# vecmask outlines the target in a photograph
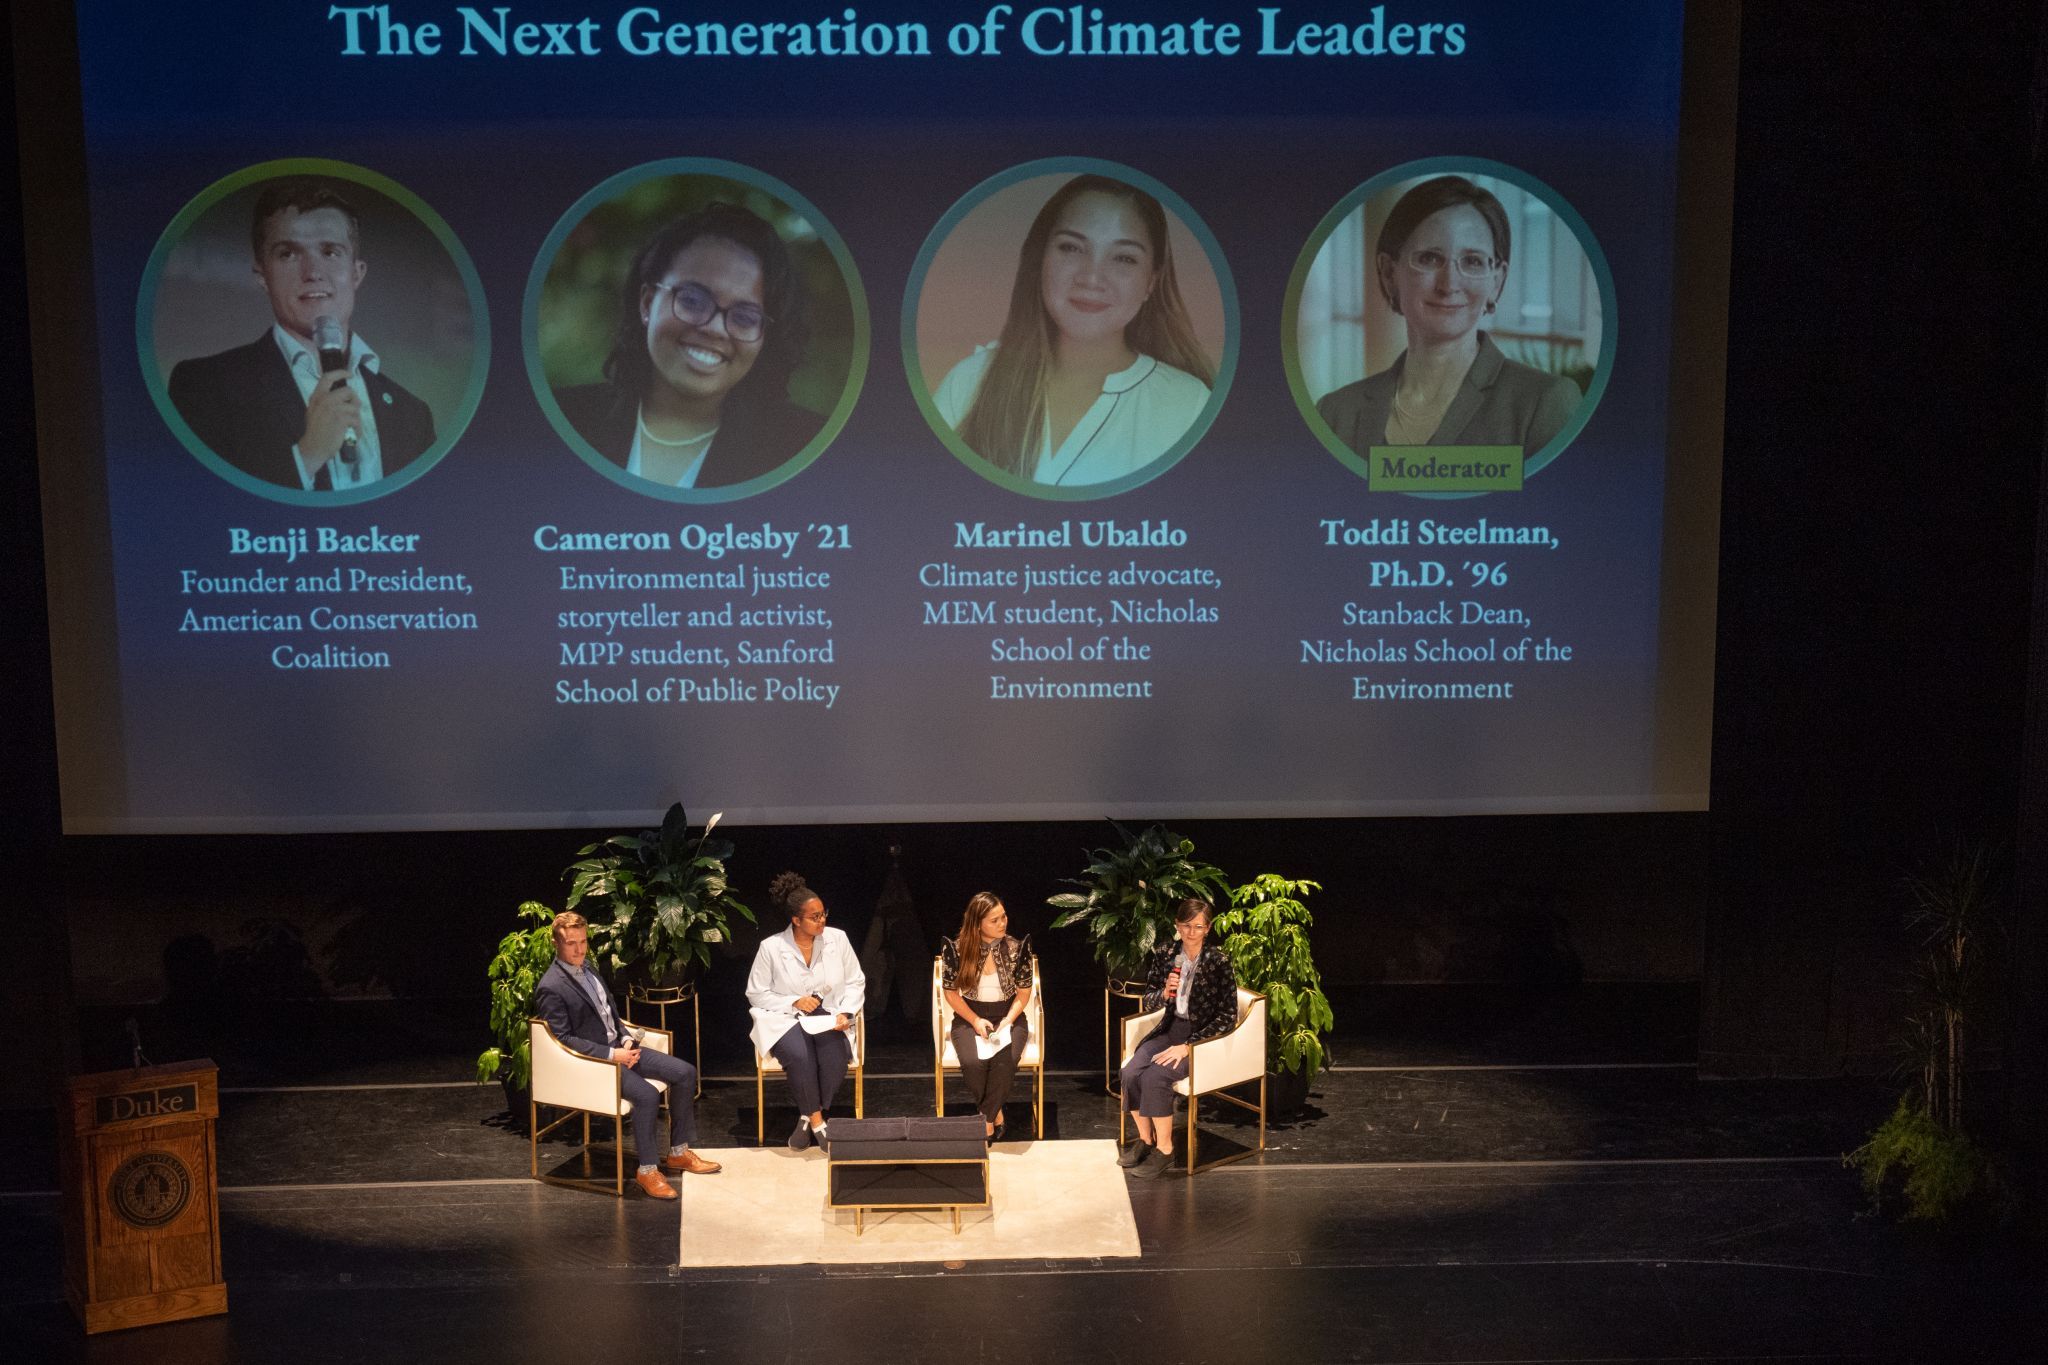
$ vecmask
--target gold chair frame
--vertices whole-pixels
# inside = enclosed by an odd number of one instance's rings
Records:
[[[632,1102],[623,1095],[622,1067],[611,1061],[589,1057],[564,1045],[542,1018],[529,1019],[533,1083],[529,1106],[530,1174],[533,1180],[624,1197],[625,1122],[632,1112]],[[583,1121],[582,1154],[586,1170],[590,1169],[590,1120],[593,1114],[613,1119],[615,1174],[609,1185],[594,1177],[543,1176],[539,1171],[538,1144],[547,1134],[580,1115]],[[673,1032],[635,1024],[645,1046],[673,1055]],[[568,1110],[560,1118],[542,1128],[538,1116],[543,1107]],[[660,1094],[660,1103],[670,1102],[668,1082],[647,1078]],[[545,1075],[549,1094],[558,1098],[541,1098]],[[574,1098],[588,1103],[575,1103],[565,1097],[574,1089]]]
[[[1046,1046],[1042,984],[1035,954],[1032,960],[1031,1002],[1026,1006],[1030,1032],[1029,1043],[1037,1046],[1037,1061],[1028,1063],[1020,1059],[1018,1071],[1034,1071],[1033,1118],[1033,1137],[1041,1141],[1044,1137]],[[945,1001],[942,985],[943,959],[942,955],[933,959],[933,986],[935,1115],[944,1117],[944,1084],[946,1074],[960,1074],[959,1064],[946,1065],[945,1058],[949,1039],[951,1008]]]

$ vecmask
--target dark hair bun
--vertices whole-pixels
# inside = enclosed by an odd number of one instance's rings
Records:
[[[814,896],[803,877],[794,871],[785,871],[772,879],[769,888],[769,895],[772,902],[782,907],[785,913],[792,913],[796,907]]]

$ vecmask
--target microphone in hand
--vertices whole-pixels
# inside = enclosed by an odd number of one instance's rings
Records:
[[[331,385],[331,391],[339,391],[347,385],[348,345],[345,333],[338,319],[330,315],[319,315],[313,321],[313,338],[320,369],[323,375],[340,371],[345,373]],[[354,427],[349,427],[342,438],[339,456],[345,464],[352,466],[359,460],[358,437]]]

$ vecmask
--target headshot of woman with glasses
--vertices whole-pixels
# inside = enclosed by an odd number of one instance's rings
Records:
[[[804,359],[808,336],[806,296],[789,251],[772,225],[745,207],[716,201],[665,224],[640,250],[623,284],[604,382],[554,391],[564,417],[597,451],[632,475],[667,488],[704,489],[742,483],[769,472],[798,454],[817,434],[825,420],[788,400],[788,381]]]
[[[1509,217],[1496,195],[1460,175],[1442,175],[1407,190],[1387,216],[1375,247],[1375,276],[1383,298],[1405,326],[1407,348],[1384,370],[1330,392],[1317,405],[1317,412],[1347,446],[1364,457],[1375,446],[1520,446],[1525,456],[1542,448],[1566,426],[1582,395],[1572,380],[1506,358],[1485,327],[1506,289],[1512,251]]]

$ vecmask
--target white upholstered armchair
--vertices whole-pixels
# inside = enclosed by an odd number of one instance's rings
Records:
[[[1263,994],[1240,987],[1237,993],[1237,1024],[1223,1036],[1192,1044],[1187,1077],[1175,1084],[1175,1092],[1188,1098],[1186,1142],[1188,1174],[1197,1172],[1197,1123],[1199,1098],[1207,1094],[1259,1115],[1257,1147],[1208,1163],[1212,1168],[1263,1151],[1266,1119],[1266,1084],[1267,1000]],[[1125,1064],[1163,1018],[1163,1008],[1127,1017],[1123,1022],[1121,1059]],[[1259,1098],[1255,1104],[1223,1092],[1225,1088],[1257,1082]],[[1119,1102],[1119,1143],[1123,1142],[1127,1111]]]
[[[575,1187],[603,1189],[603,1182],[590,1177],[590,1115],[609,1117],[614,1122],[614,1193],[623,1198],[626,1121],[633,1111],[633,1102],[624,1096],[621,1082],[622,1068],[615,1063],[586,1056],[561,1044],[543,1019],[530,1019],[532,1082],[529,1122],[532,1177]],[[538,1143],[548,1133],[581,1113],[583,1121],[583,1158],[586,1175],[581,1178],[541,1177],[538,1167]],[[673,1050],[673,1032],[634,1024],[643,1047],[670,1054]],[[537,1118],[543,1106],[570,1110],[542,1129]],[[649,1082],[666,1098],[667,1083],[649,1078]]]

